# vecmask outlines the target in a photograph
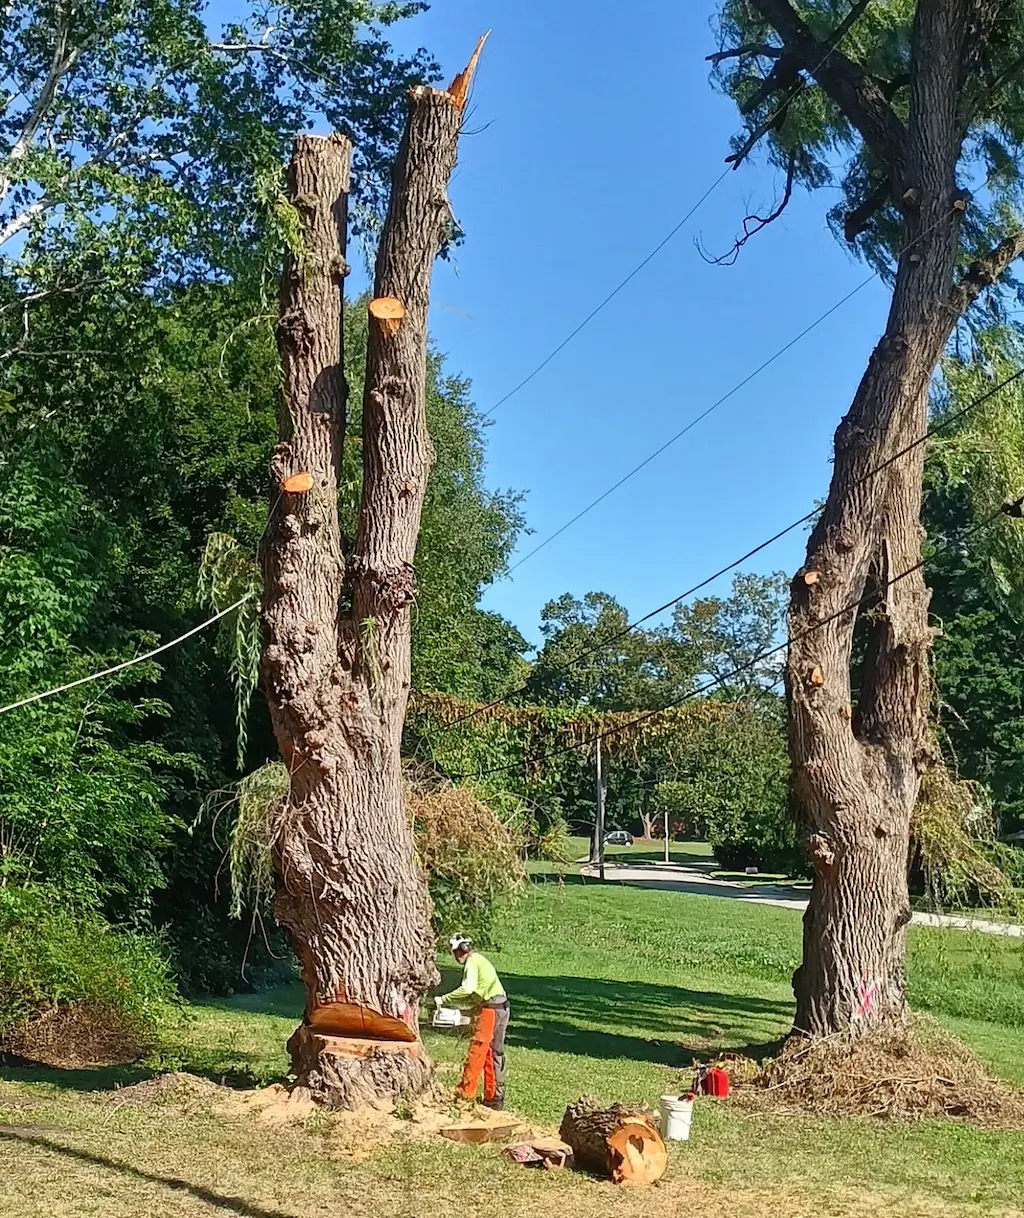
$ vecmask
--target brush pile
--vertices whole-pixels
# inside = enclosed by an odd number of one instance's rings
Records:
[[[785,1042],[777,1056],[758,1065],[750,1062],[745,1070],[732,1061],[728,1066],[742,1104],[764,1112],[842,1117],[859,1116],[908,1121],[930,1118],[953,1118],[991,1129],[1024,1129],[1024,1092],[992,1077],[972,1053],[928,1017],[916,1017],[907,1031],[882,1030],[815,1039],[794,1036]]]
[[[106,1003],[84,1001],[53,1008],[30,1020],[7,1030],[0,1038],[0,1052],[37,1064],[58,1069],[79,1069],[100,1066],[119,1066],[134,1062],[145,1053],[144,1039],[120,1011]]]

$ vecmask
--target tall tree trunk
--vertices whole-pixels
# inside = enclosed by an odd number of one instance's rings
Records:
[[[950,304],[959,239],[956,172],[962,136],[957,113],[958,81],[970,0],[920,0],[915,25],[911,105],[903,156],[892,168],[892,186],[905,204],[907,247],[900,259],[888,321],[848,414],[836,432],[834,473],[826,506],[808,544],[806,564],[793,582],[787,679],[793,788],[805,820],[815,883],[804,921],[803,963],[794,978],[797,1030],[819,1035],[905,1019],[905,929],[910,917],[907,877],[911,817],[923,773],[931,762],[928,594],[919,564],[923,533],[920,523],[924,445],[915,446],[874,477],[872,473],[926,431],[929,382],[959,314]],[[859,706],[852,707],[851,662],[857,611],[840,612],[874,587],[879,596],[868,617]]]
[[[424,494],[434,455],[425,424],[426,327],[432,266],[450,219],[445,189],[455,161],[468,78],[464,72],[446,93],[420,86],[411,93],[409,119],[394,170],[391,201],[381,240],[371,314],[364,408],[364,484],[355,551],[345,570],[337,514],[337,486],[345,428],[346,389],[341,364],[341,301],[350,146],[341,137],[297,139],[291,167],[288,193],[302,220],[303,248],[289,257],[283,274],[278,333],[284,381],[279,445],[272,460],[273,508],[263,547],[265,647],[262,675],[279,748],[290,775],[290,791],[276,827],[275,863],[279,882],[274,914],[292,937],[307,994],[303,1022],[289,1042],[294,1072],[315,1097],[336,1107],[352,1107],[385,1096],[422,1090],[431,1074],[418,1034],[419,998],[437,979],[427,883],[416,858],[403,792],[400,743],[410,680],[410,612],[416,594],[413,563]]]

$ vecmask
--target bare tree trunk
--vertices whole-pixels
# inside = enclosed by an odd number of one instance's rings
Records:
[[[411,606],[415,598],[414,555],[433,450],[425,426],[426,324],[432,266],[450,219],[445,189],[455,161],[467,80],[464,73],[446,93],[423,87],[413,90],[377,264],[364,400],[364,484],[355,551],[345,571],[337,514],[337,485],[345,427],[345,392],[341,356],[341,292],[350,147],[342,138],[299,137],[290,171],[289,196],[302,221],[303,249],[288,258],[283,277],[278,331],[284,378],[280,436],[271,469],[275,490],[270,522],[261,552],[264,577],[264,683],[278,744],[291,777],[290,791],[277,828],[275,860],[279,883],[274,915],[288,930],[301,964],[307,1002],[303,1022],[289,1042],[294,1072],[315,1097],[336,1107],[352,1107],[385,1096],[422,1090],[431,1072],[418,1035],[418,1000],[437,979],[426,880],[418,863],[405,805],[399,748],[409,688]],[[351,583],[351,609],[344,609],[345,582]]]
[[[929,382],[951,332],[973,295],[953,287],[964,193],[957,188],[956,171],[963,135],[957,108],[962,66],[968,56],[974,0],[919,0],[915,22],[910,114],[902,141],[888,164],[894,196],[904,201],[906,248],[900,259],[887,325],[847,415],[836,433],[834,473],[826,506],[808,544],[806,564],[793,583],[789,623],[792,641],[787,666],[792,784],[804,818],[815,883],[804,921],[803,964],[794,977],[797,1030],[820,1035],[905,1020],[905,929],[910,917],[907,877],[911,816],[924,772],[931,763],[928,594],[920,567],[923,532],[920,524],[924,447],[920,444],[872,475],[926,431]],[[859,706],[852,706],[851,665],[857,611],[840,612],[876,589],[879,596],[865,623],[867,638]],[[785,37],[798,38],[788,2],[757,0],[762,10],[780,11]],[[827,57],[820,82],[839,99],[848,82],[829,83]],[[860,116],[869,139],[876,115]]]

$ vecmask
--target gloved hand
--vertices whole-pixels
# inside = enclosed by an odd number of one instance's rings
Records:
[[[440,996],[435,996],[434,1000],[435,1007],[439,1009],[443,1006],[443,998]]]

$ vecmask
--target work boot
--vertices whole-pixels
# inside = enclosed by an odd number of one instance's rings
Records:
[[[504,1107],[504,1103],[503,1098],[496,1098],[490,1099],[485,1099],[481,1101],[482,1106],[494,1111],[503,1111]]]

